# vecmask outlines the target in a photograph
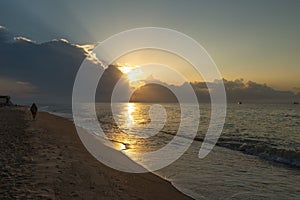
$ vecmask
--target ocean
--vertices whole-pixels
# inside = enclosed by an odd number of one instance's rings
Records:
[[[210,121],[210,104],[199,104],[201,117],[197,134],[188,150],[177,160],[170,165],[153,173],[169,181],[180,191],[196,199],[300,199],[300,106],[291,104],[248,104],[228,104],[226,120],[221,136],[213,150],[203,159],[198,158],[199,151]],[[165,108],[166,122],[162,124],[161,116],[153,114],[149,118],[149,110],[152,104],[144,103],[125,103],[115,104],[116,112],[113,118],[109,103],[97,103],[96,108],[98,120],[107,137],[116,144],[115,148],[125,154],[133,160],[138,160],[137,153],[152,152],[160,149],[173,140],[177,132],[181,119],[181,111],[179,105],[174,103],[160,104]],[[72,109],[70,105],[39,105],[43,110],[72,120]],[[98,130],[94,127],[87,126],[89,118],[83,112],[80,126],[97,134]],[[140,137],[141,127],[148,132],[153,132],[150,138]],[[189,124],[183,124],[183,130],[189,138],[191,130]],[[186,108],[193,112],[194,106],[189,104],[184,104]],[[149,122],[155,125],[149,127]],[[92,106],[86,103],[86,107]]]

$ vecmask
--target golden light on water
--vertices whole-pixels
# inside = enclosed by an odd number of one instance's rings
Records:
[[[121,143],[120,145],[121,149],[121,150],[125,150],[126,149],[126,145]]]
[[[146,142],[145,138],[140,137],[142,136],[139,128],[146,125],[149,121],[147,113],[148,113],[148,108],[138,103],[123,103],[120,111],[118,116],[120,117],[118,121],[120,122],[118,126],[122,131],[112,132],[111,138],[113,142],[115,150],[122,151],[127,155],[132,154],[134,160],[134,155],[142,152],[143,151],[148,151],[149,147],[145,146]]]
[[[114,144],[115,149],[120,151],[125,150],[127,149],[126,145],[122,143],[117,142],[115,143]]]
[[[127,127],[131,127],[135,124],[135,120],[132,114],[135,110],[135,106],[134,103],[128,103],[127,106]]]

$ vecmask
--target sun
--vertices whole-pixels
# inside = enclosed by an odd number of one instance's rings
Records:
[[[118,67],[118,68],[124,75],[125,73],[127,77],[130,84],[130,86],[135,87],[135,88],[143,86],[145,84],[143,79],[145,74],[143,72],[142,68],[139,66],[130,66],[127,64],[128,65]]]
[[[123,67],[118,67],[119,70],[124,74],[128,74],[132,69],[132,67],[126,66],[121,66]]]

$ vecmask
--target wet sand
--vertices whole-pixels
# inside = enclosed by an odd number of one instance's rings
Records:
[[[42,112],[37,114],[37,120],[32,121],[27,107],[2,107],[0,110],[0,154],[0,199],[30,199],[34,198],[51,199],[175,199],[191,199],[177,190],[168,182],[151,173],[139,174],[133,174],[117,171],[102,164],[89,154],[82,144],[77,134],[73,123],[66,119]]]

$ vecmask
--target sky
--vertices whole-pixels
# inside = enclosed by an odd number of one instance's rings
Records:
[[[267,84],[277,89],[299,91],[300,83],[300,42],[299,38],[300,32],[300,1],[296,0],[281,1],[277,0],[263,0],[241,1],[235,0],[221,1],[201,1],[197,0],[181,1],[177,0],[117,1],[113,0],[109,1],[55,0],[46,0],[42,1],[36,0],[25,1],[19,0],[2,0],[0,4],[0,25],[5,27],[16,36],[23,36],[39,43],[46,42],[56,38],[65,38],[72,43],[81,44],[89,44],[102,41],[112,35],[132,28],[152,26],[170,28],[186,34],[193,38],[205,48],[214,60],[224,78],[231,80],[241,78]]]

